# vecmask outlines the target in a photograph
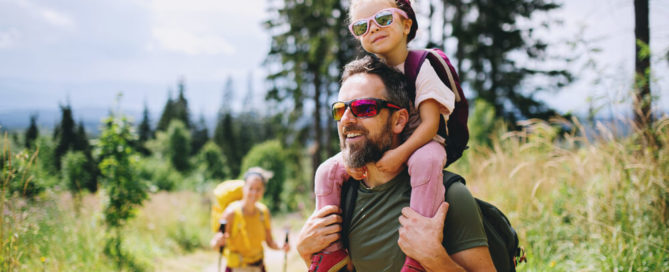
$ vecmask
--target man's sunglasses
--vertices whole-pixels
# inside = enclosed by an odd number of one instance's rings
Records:
[[[392,24],[394,20],[393,13],[397,13],[404,17],[404,18],[408,18],[407,14],[403,10],[396,8],[388,8],[381,10],[374,15],[370,17],[361,19],[354,22],[349,25],[349,29],[354,36],[358,38],[364,35],[369,31],[370,27],[369,23],[372,19],[377,26],[382,27],[386,27]]]
[[[333,117],[335,121],[340,121],[344,114],[347,108],[351,108],[351,113],[356,117],[373,117],[379,114],[382,108],[388,108],[397,110],[402,108],[384,100],[373,98],[364,98],[362,99],[356,99],[346,102],[336,102],[332,104],[332,111]]]

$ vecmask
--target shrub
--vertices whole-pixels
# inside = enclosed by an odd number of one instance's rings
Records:
[[[257,145],[252,148],[244,158],[242,164],[242,169],[245,171],[251,167],[258,166],[268,170],[273,171],[274,175],[272,179],[266,184],[265,196],[267,200],[268,207],[273,211],[278,211],[282,205],[281,195],[284,184],[289,177],[295,177],[297,167],[295,162],[288,159],[287,152],[278,140],[272,140]]]

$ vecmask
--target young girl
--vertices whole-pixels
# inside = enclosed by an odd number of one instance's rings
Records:
[[[439,206],[444,200],[444,189],[442,181],[442,171],[446,162],[446,155],[443,138],[437,134],[441,115],[447,120],[454,107],[455,95],[440,79],[432,66],[426,60],[416,78],[416,94],[410,120],[404,133],[408,138],[398,147],[386,152],[376,165],[382,171],[393,172],[407,163],[412,189],[410,207],[424,216],[433,217]],[[388,64],[404,72],[404,64],[409,52],[407,44],[415,37],[417,27],[415,14],[408,0],[353,0],[349,12],[351,23],[349,29],[366,51],[374,54]],[[364,169],[346,169],[340,153],[320,165],[315,176],[316,205],[317,210],[327,205],[340,205],[341,184],[351,175],[355,178],[364,178]],[[340,240],[313,257],[310,271],[337,271],[351,261]],[[401,271],[424,271],[421,265],[416,261],[408,257]]]

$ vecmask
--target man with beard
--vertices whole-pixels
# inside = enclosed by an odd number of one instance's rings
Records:
[[[345,106],[343,112],[338,112],[340,119],[337,124],[340,141],[341,154],[349,168],[366,167],[367,171],[358,190],[348,234],[349,252],[354,268],[359,272],[372,271],[400,271],[407,255],[418,261],[429,271],[495,271],[488,249],[486,237],[477,204],[463,183],[455,183],[449,188],[446,197],[448,203],[443,203],[434,218],[423,217],[408,207],[411,190],[406,166],[393,173],[380,171],[375,165],[384,152],[398,146],[403,138],[401,134],[408,120],[409,101],[405,89],[407,83],[400,72],[368,56],[346,65],[338,98]],[[335,206],[326,206],[315,212],[306,222],[297,240],[297,249],[308,267],[312,256],[340,238],[342,220],[339,208]],[[353,109],[361,100],[374,106]]]

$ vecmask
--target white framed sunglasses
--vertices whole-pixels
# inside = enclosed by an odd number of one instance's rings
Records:
[[[358,20],[350,24],[349,27],[350,32],[357,38],[358,38],[364,35],[369,31],[370,27],[370,21],[373,21],[377,26],[382,27],[386,27],[392,24],[394,20],[394,13],[397,13],[405,18],[408,18],[408,15],[403,10],[396,8],[387,8],[379,11],[372,16]]]

